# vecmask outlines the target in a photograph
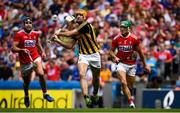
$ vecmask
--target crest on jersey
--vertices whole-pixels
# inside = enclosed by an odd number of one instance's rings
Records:
[[[127,44],[127,40],[124,40],[124,44]]]
[[[129,41],[129,44],[132,44],[132,41]]]

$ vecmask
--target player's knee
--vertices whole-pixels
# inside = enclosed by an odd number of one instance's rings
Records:
[[[80,79],[86,79],[86,78],[85,74],[80,74]]]
[[[85,73],[80,71],[79,70],[79,75],[80,77],[84,77],[85,75]]]
[[[120,81],[122,85],[128,85],[127,82],[126,78],[122,77],[119,77]]]
[[[44,72],[42,71],[36,71],[37,76],[44,76]]]
[[[127,82],[123,81],[121,83],[122,87],[127,87]]]
[[[40,79],[43,78],[44,78],[44,74],[37,74],[37,75]]]

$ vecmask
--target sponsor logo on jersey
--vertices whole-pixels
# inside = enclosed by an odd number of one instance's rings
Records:
[[[24,42],[24,46],[27,47],[35,47],[36,43],[36,40],[25,40]]]
[[[120,45],[119,48],[119,50],[124,52],[128,52],[132,51],[132,45]]]

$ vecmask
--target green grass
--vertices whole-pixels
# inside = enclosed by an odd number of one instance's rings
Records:
[[[127,109],[123,108],[100,108],[86,109],[88,108],[84,109],[30,109],[32,108],[28,109],[15,109],[8,108],[4,109],[0,109],[0,112],[60,112],[58,113],[63,112],[157,112],[155,113],[160,112],[169,112],[167,113],[174,112],[180,112],[180,109],[131,109],[125,108]]]

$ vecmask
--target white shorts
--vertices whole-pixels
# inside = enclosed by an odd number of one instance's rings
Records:
[[[136,72],[136,70],[137,66],[135,65],[130,65],[122,63],[119,63],[117,66],[117,70],[119,70],[124,71],[127,75],[131,76],[135,76]]]
[[[79,55],[78,63],[84,63],[93,67],[97,68],[101,68],[101,58],[99,52],[91,54],[88,55],[80,54]]]
[[[34,61],[35,63],[43,60],[42,59],[41,57],[37,57]]]

